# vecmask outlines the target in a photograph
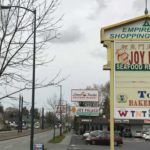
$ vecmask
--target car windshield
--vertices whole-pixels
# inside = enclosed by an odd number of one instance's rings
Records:
[[[94,131],[90,132],[90,135],[94,137],[99,135],[101,135],[99,134],[103,132],[99,130]]]

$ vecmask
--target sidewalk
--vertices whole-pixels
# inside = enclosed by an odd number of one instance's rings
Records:
[[[72,132],[71,132],[67,134],[66,135],[62,142],[60,143],[55,144],[49,143],[46,145],[47,150],[67,150],[68,144],[69,146],[72,135]]]

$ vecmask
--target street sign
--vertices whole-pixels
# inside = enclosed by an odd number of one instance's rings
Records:
[[[44,150],[44,145],[42,144],[34,144],[34,150]]]

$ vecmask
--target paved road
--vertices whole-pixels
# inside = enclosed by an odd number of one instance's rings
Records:
[[[146,141],[142,139],[132,138],[124,138],[124,144],[120,146],[115,146],[115,150],[150,150],[150,141]],[[110,150],[110,147],[109,146],[99,145],[89,145],[85,144],[85,142],[80,136],[76,135],[72,135],[71,141],[69,147],[68,145],[68,150]]]
[[[0,132],[0,141],[4,140],[11,139],[18,137],[25,136],[26,135],[30,135],[31,132],[29,128],[28,130],[23,130],[23,131],[18,133],[18,131],[16,130],[8,131]],[[34,133],[38,133],[49,130],[51,129],[34,129]]]
[[[0,142],[0,150],[29,150],[30,148],[30,136],[24,136],[26,137],[22,137],[9,140],[1,141]],[[33,143],[43,143],[46,147],[48,143],[47,143],[49,139],[51,139],[53,136],[53,131],[51,130],[52,131],[48,131],[41,133],[35,134],[34,140],[35,142]],[[59,130],[58,131],[57,129],[56,134],[59,134]]]

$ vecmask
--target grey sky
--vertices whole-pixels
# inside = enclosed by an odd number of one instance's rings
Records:
[[[63,89],[63,99],[70,102],[71,89],[83,89],[87,87],[85,86],[96,84],[105,84],[109,79],[109,71],[103,71],[103,65],[106,64],[107,52],[100,42],[100,28],[109,25],[136,17],[144,15],[145,5],[145,0],[60,0],[60,5],[57,10],[56,15],[59,16],[64,15],[64,16],[60,24],[62,27],[60,30],[61,38],[49,43],[47,51],[51,57],[56,56],[56,59],[49,65],[45,67],[42,71],[38,71],[37,76],[46,76],[53,77],[57,72],[61,70],[61,77],[70,76],[67,80],[62,83]],[[41,107],[46,105],[46,101],[48,97],[52,97],[55,93],[59,96],[59,88],[57,87],[44,88],[46,89],[36,91],[36,106]],[[150,12],[150,2],[148,2],[148,7]]]

